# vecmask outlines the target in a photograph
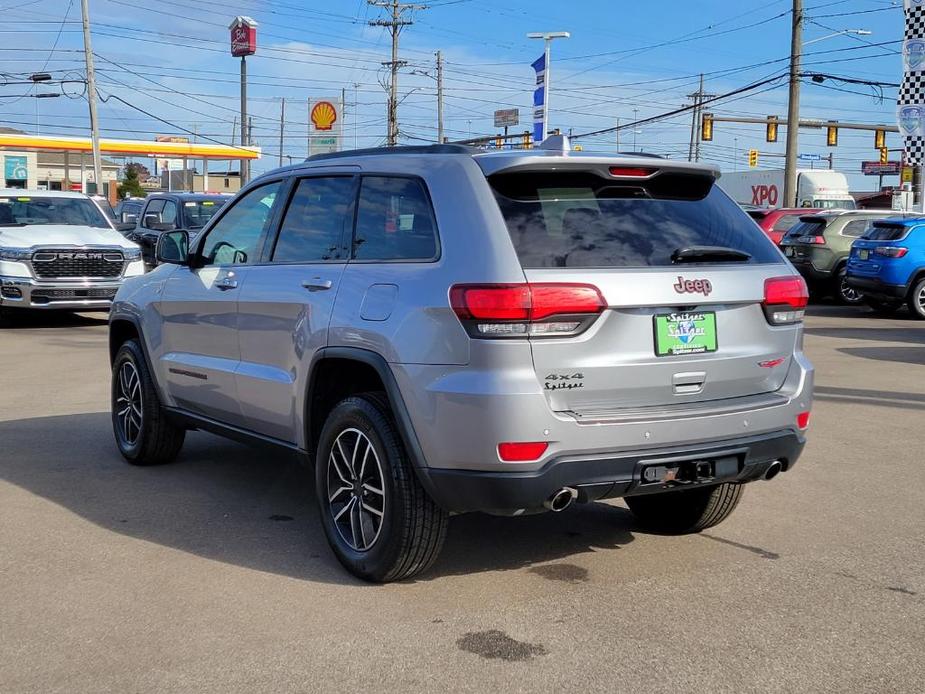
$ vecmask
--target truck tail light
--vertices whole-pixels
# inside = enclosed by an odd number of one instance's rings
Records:
[[[804,316],[809,297],[805,281],[800,276],[787,276],[766,279],[764,285],[764,297],[762,305],[769,323],[773,325],[781,325],[801,322]]]
[[[806,235],[808,236],[803,236],[798,239],[800,243],[808,244],[813,245],[825,245],[826,243],[825,237],[822,235]]]
[[[455,284],[450,290],[450,305],[471,336],[482,338],[565,336],[577,334],[587,328],[607,305],[598,288],[588,284],[564,283],[523,283],[519,284]]]
[[[908,252],[908,248],[903,247],[881,246],[873,249],[873,254],[881,257],[894,258],[900,258],[905,256]]]
[[[506,442],[498,444],[498,454],[501,461],[506,462],[531,462],[537,460],[545,453],[549,446],[548,442]]]

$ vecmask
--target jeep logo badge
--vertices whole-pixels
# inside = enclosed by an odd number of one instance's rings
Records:
[[[689,293],[698,293],[708,297],[712,291],[712,285],[710,281],[705,279],[685,279],[681,276],[678,276],[678,282],[672,286],[678,294]]]

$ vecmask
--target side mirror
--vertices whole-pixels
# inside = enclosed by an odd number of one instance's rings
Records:
[[[121,215],[121,223],[126,224],[136,225],[137,223],[138,215],[133,213],[123,212]]]
[[[183,230],[175,230],[162,233],[158,239],[155,252],[157,263],[163,263],[181,265],[189,265],[189,235],[187,231]]]

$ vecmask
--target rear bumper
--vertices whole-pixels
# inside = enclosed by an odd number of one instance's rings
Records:
[[[907,285],[900,285],[888,284],[878,277],[862,277],[850,274],[847,277],[847,281],[850,286],[860,291],[866,295],[891,299],[904,299],[909,291]]]
[[[708,462],[713,472],[712,478],[689,484],[714,484],[724,482],[749,482],[762,478],[774,461],[779,461],[784,470],[791,469],[801,454],[806,439],[795,430],[783,430],[758,436],[725,440],[693,447],[672,447],[578,460],[551,460],[538,470],[527,472],[493,472],[428,468],[420,471],[427,478],[428,486],[437,503],[450,512],[481,511],[507,513],[538,510],[559,488],[568,487],[577,489],[579,501],[584,501],[656,493],[680,486],[644,481],[643,473],[648,467]]]
[[[46,310],[60,309],[65,310],[108,310],[115,295],[122,283],[121,279],[114,281],[79,282],[81,281],[59,282],[38,281],[28,278],[0,276],[0,305],[4,308],[16,308]]]
[[[809,283],[821,283],[832,280],[834,276],[833,271],[834,266],[830,264],[822,265],[818,265],[813,263],[812,257],[808,258],[789,258],[792,265],[804,278]]]

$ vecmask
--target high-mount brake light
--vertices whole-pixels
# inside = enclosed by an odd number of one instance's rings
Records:
[[[805,281],[800,276],[786,276],[766,279],[764,285],[764,298],[762,303],[768,322],[774,325],[782,325],[802,322],[809,297],[808,291]]]
[[[561,337],[577,334],[590,325],[607,306],[600,292],[594,285],[571,283],[523,283],[519,284],[468,284],[454,285],[450,291],[451,306],[471,336],[500,338],[536,336]]]
[[[609,168],[609,173],[615,177],[638,178],[646,178],[654,175],[657,171],[657,169],[648,167],[622,167],[614,166]]]

